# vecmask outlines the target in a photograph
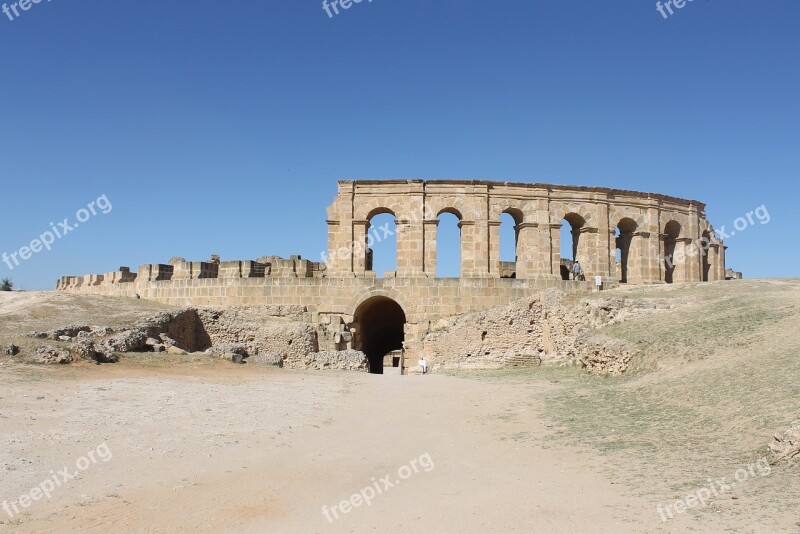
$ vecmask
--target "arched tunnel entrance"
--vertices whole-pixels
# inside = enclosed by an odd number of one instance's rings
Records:
[[[357,348],[366,354],[370,367],[370,373],[377,374],[383,374],[385,356],[392,352],[403,348],[404,334],[404,328],[406,321],[405,313],[398,303],[388,297],[376,296],[365,301],[357,308],[354,319],[358,326],[356,334]]]

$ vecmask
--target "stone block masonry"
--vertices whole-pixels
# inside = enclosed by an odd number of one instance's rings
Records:
[[[299,306],[306,310],[308,320],[318,331],[319,351],[358,350],[367,354],[371,370],[382,369],[384,355],[402,349],[406,363],[426,354],[422,343],[432,321],[510,304],[552,287],[574,294],[594,290],[595,277],[601,277],[605,289],[620,283],[647,284],[725,280],[725,247],[706,218],[704,203],[664,195],[600,188],[502,182],[393,180],[389,181],[339,181],[337,197],[327,210],[328,250],[324,263],[293,256],[288,259],[265,256],[252,260],[192,262],[177,257],[164,264],[143,264],[135,274],[125,267],[102,275],[66,276],[58,279],[57,290],[148,299],[176,306]],[[370,247],[373,217],[389,213],[397,222],[397,271],[382,279],[371,270]],[[461,235],[461,277],[436,279],[436,225],[444,212],[457,216]],[[500,262],[500,215],[509,214],[515,220],[516,262]],[[574,259],[580,259],[587,281],[570,281],[564,272]],[[573,257],[561,258],[561,225],[569,224]]]

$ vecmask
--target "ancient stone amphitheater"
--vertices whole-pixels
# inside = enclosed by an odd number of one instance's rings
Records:
[[[602,188],[481,181],[454,181],[393,180],[389,181],[339,181],[337,197],[328,209],[328,251],[318,263],[295,257],[288,259],[267,256],[254,260],[191,262],[176,257],[167,264],[144,264],[135,273],[126,268],[105,274],[61,277],[56,288],[63,291],[149,299],[177,306],[239,306],[278,305],[301,306],[320,333],[320,351],[356,349],[366,353],[374,370],[382,367],[384,356],[402,349],[406,360],[414,360],[423,353],[422,343],[435,320],[506,305],[552,287],[569,292],[591,291],[621,284],[649,284],[709,281],[725,279],[725,248],[706,218],[704,203],[656,194]],[[437,226],[444,212],[459,218],[461,257],[460,278],[436,278]],[[371,231],[373,218],[383,213],[395,216],[397,232],[397,271],[377,276],[372,267],[370,247],[377,233]],[[515,222],[516,262],[500,262],[500,215],[509,214]],[[572,258],[560,258],[563,221],[571,226]],[[587,280],[569,281],[568,267],[574,257],[581,261]]]

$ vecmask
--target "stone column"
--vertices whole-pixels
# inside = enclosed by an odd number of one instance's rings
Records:
[[[615,250],[615,237],[609,234],[614,230],[609,223],[609,209],[607,196],[603,195],[602,197],[597,197],[598,206],[597,210],[598,216],[598,224],[594,247],[594,269],[593,276],[601,276],[605,279],[613,279],[614,264],[616,255]]]
[[[621,280],[622,273],[620,268],[617,267],[616,258],[617,242],[616,229],[609,229],[609,247],[608,254],[610,259],[609,270],[609,279],[615,282]]]
[[[706,260],[709,267],[708,272],[708,281],[714,281],[718,280],[717,265],[718,261],[717,260],[718,249],[717,245],[711,243],[707,245],[706,254]]]
[[[423,244],[424,250],[424,271],[426,275],[431,278],[436,277],[437,265],[437,235],[439,219],[428,219],[423,221],[424,233],[424,240]]]
[[[490,242],[489,247],[489,256],[490,276],[496,278],[500,277],[500,231],[501,221],[488,221],[489,238]]]
[[[549,223],[549,234],[548,238],[549,242],[549,252],[550,256],[549,269],[550,276],[558,277],[556,278],[561,280],[561,272],[560,268],[561,256],[561,245],[560,241],[562,224],[558,223]],[[548,228],[544,228],[545,232]]]
[[[599,228],[584,226],[576,230],[573,230],[573,236],[577,237],[578,243],[576,258],[580,262],[587,280],[592,277],[604,274],[600,267],[603,263],[602,256],[607,253],[607,246],[599,246]]]
[[[674,250],[671,259],[674,266],[673,277],[673,283],[683,283],[688,281],[692,281],[690,271],[692,265],[689,259],[688,252],[688,248],[693,241],[689,238],[679,238],[675,239]]]
[[[645,267],[647,267],[647,252],[649,233],[645,232],[634,232],[631,237],[628,256],[628,284],[641,284],[645,283],[646,277]]]
[[[489,208],[489,200],[488,189],[484,185],[481,192],[476,194],[480,199],[481,210],[475,220],[473,247],[475,251],[474,276],[485,278],[490,276],[490,244],[489,223],[487,215]]]
[[[461,277],[468,278],[477,276],[476,259],[475,232],[475,221],[469,221],[463,220],[458,224],[461,234]]]
[[[655,283],[659,281],[661,277],[661,266],[659,265],[660,251],[660,241],[657,233],[643,231],[638,232],[639,240],[638,246],[639,256],[639,269],[640,283]]]
[[[698,282],[702,281],[702,250],[698,247],[697,240],[690,238],[681,238],[684,242],[685,264],[686,267],[685,282]]]
[[[370,230],[370,222],[366,220],[355,220],[353,224],[352,271],[359,277],[363,276],[366,271],[366,263],[367,251],[373,243],[373,239],[368,233]]]
[[[526,279],[534,277],[537,273],[538,269],[536,258],[541,249],[538,243],[539,225],[536,223],[521,223],[516,227],[517,239],[516,277],[519,279]]]

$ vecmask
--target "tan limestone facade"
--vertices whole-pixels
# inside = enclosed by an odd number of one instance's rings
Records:
[[[220,306],[277,305],[304,306],[308,321],[318,327],[320,350],[362,350],[375,360],[404,347],[406,362],[423,355],[421,342],[434,320],[509,304],[551,287],[570,292],[591,291],[598,276],[606,288],[620,283],[645,284],[725,280],[725,249],[705,215],[704,203],[662,195],[600,188],[482,181],[393,180],[389,181],[339,181],[337,196],[327,211],[328,251],[319,263],[295,256],[288,259],[266,256],[254,260],[194,262],[175,257],[166,264],[144,264],[134,273],[124,267],[106,274],[61,277],[57,283],[57,290],[104,295],[148,299],[178,306]],[[380,214],[393,214],[397,228],[397,271],[381,277],[370,269],[371,219]],[[461,239],[461,277],[436,278],[436,244],[438,220],[444,212],[458,217]],[[500,261],[500,216],[506,212],[515,220],[516,262]],[[568,281],[565,271],[575,257],[581,261],[587,281]],[[568,223],[572,240],[572,258],[560,258],[562,225]]]

